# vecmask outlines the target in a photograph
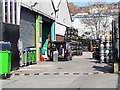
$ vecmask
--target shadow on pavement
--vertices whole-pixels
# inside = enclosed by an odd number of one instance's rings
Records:
[[[113,67],[111,63],[102,63],[101,65],[99,60],[95,60],[92,58],[85,58],[87,59],[91,60],[89,61],[95,64],[93,67],[95,71],[98,71],[106,73],[113,73]]]
[[[100,71],[106,73],[113,73],[113,69],[111,65],[105,66],[95,66],[94,64],[93,68],[97,71]]]
[[[88,59],[92,60],[94,58],[85,58]]]
[[[58,62],[69,62],[67,60],[63,59],[58,59]],[[55,62],[52,60],[46,60],[46,62]],[[70,59],[70,61],[71,61],[71,60]]]
[[[89,61],[95,63],[101,63],[98,61]]]

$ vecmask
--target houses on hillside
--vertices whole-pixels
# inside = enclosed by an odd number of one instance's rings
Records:
[[[72,20],[73,18],[72,26],[78,29],[79,32],[78,33],[79,36],[83,36],[85,38],[91,38],[96,39],[99,34],[109,34],[112,30],[112,21],[113,19],[117,21],[118,19],[118,4],[113,4],[115,3],[109,4],[106,3],[102,4],[98,3],[89,5],[84,7],[79,7],[77,8],[73,5],[75,4],[70,3],[69,5],[70,9],[73,7],[76,9],[71,9],[75,11],[70,12],[72,13]]]
[[[79,32],[78,33],[79,36],[83,36],[85,38],[90,38],[95,39],[97,38],[97,34],[107,34],[109,35],[112,30],[112,23],[113,17],[109,15],[100,15],[100,18],[98,18],[98,15],[94,15],[94,16],[90,14],[86,13],[81,14],[79,13],[72,17],[73,19],[73,25],[72,23],[73,27],[79,28],[78,29]]]

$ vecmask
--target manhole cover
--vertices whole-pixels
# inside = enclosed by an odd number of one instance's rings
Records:
[[[60,68],[56,68],[59,69],[64,69],[62,68],[58,67]]]
[[[18,72],[23,72],[21,71],[15,71]]]

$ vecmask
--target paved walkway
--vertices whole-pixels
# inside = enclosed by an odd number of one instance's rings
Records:
[[[40,73],[42,74],[43,73],[80,73],[78,74],[91,73],[97,72],[104,73],[109,73],[107,72],[111,70],[108,69],[111,69],[111,66],[107,64],[99,64],[97,60],[93,60],[92,58],[92,54],[90,52],[86,52],[81,56],[74,56],[72,61],[65,61],[53,62],[47,61],[49,62],[38,62],[37,64],[28,66],[26,67],[22,67],[18,70],[12,72],[12,74],[16,74],[16,75],[20,74],[20,75],[24,74],[28,74],[32,75]]]
[[[18,88],[117,88],[118,79],[118,75],[116,74],[109,74],[111,73],[107,72],[111,70],[111,66],[107,64],[99,64],[97,60],[93,60],[92,58],[92,54],[90,52],[86,52],[82,54],[84,55],[82,56],[74,56],[72,61],[68,61],[52,62],[39,62],[38,64],[27,66],[29,67],[23,67],[16,71],[12,72],[13,75],[12,75],[10,79],[2,81],[2,85],[3,87]]]

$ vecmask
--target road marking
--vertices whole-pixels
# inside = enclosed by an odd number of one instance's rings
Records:
[[[69,75],[69,72],[65,72],[64,75]]]
[[[60,76],[60,75],[64,75],[64,76],[80,76],[80,75],[91,76],[91,75],[97,75],[97,74],[107,74],[106,72],[90,72],[90,73],[83,73],[83,74],[80,74],[79,72],[44,72],[44,73],[24,73],[24,74],[22,73],[22,74],[21,73],[12,73],[10,75],[13,75],[13,76],[48,76],[48,75]],[[109,73],[108,74],[109,74]]]
[[[39,73],[35,73],[34,75],[39,75]]]
[[[88,73],[84,73],[84,75],[90,75]]]
[[[94,74],[92,73],[88,73],[89,76]]]
[[[44,73],[44,75],[50,75],[50,73]]]
[[[99,74],[99,72],[94,72],[94,74]]]
[[[54,73],[54,75],[59,75],[61,73]]]

